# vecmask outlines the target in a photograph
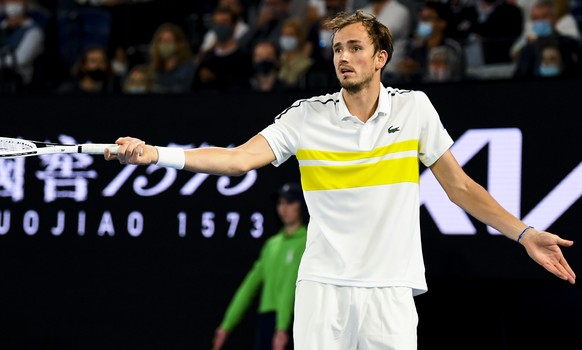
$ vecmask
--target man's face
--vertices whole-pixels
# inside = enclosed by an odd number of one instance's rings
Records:
[[[277,209],[279,216],[281,220],[284,225],[292,225],[298,223],[302,220],[301,215],[301,203],[298,201],[293,201],[291,202],[283,198],[280,198],[277,203]]]
[[[85,65],[85,70],[101,70],[105,71],[107,68],[107,58],[104,52],[100,50],[94,50],[87,53]]]
[[[256,46],[254,51],[253,54],[253,63],[255,63],[263,61],[271,61],[276,62],[277,60],[277,56],[274,47],[267,43],[261,43]]]
[[[531,21],[547,21],[551,23],[555,22],[554,21],[552,8],[549,6],[533,6],[530,11],[530,17]]]
[[[380,70],[385,62],[387,56],[384,50],[375,54],[372,41],[365,27],[360,23],[355,23],[347,26],[336,32],[333,41],[334,59],[334,64],[337,76],[341,86],[349,92],[357,92],[368,86],[376,74],[379,81],[380,77]]]
[[[542,51],[541,64],[544,65],[555,65],[559,67],[563,66],[562,65],[562,61],[560,52],[555,48],[553,47],[547,47]]]

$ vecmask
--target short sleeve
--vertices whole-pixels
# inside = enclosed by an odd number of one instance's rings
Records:
[[[452,145],[453,141],[441,121],[439,115],[427,96],[423,92],[417,91],[416,96],[420,110],[419,157],[420,161],[426,166],[429,167],[441,157]]]
[[[301,101],[297,101],[276,117],[274,123],[263,129],[260,133],[267,141],[276,156],[276,160],[272,164],[277,167],[282,164],[292,156],[295,155],[297,150],[305,113]]]

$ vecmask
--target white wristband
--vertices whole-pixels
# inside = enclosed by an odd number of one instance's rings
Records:
[[[185,154],[183,148],[169,147],[165,147],[155,146],[158,152],[158,160],[155,164],[161,167],[175,168],[180,170],[184,168],[185,162]]]

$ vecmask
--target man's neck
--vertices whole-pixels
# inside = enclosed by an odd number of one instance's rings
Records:
[[[379,99],[380,87],[380,82],[371,82],[368,86],[357,92],[353,93],[350,92],[345,89],[342,90],[342,95],[345,103],[349,111],[364,123],[368,121],[372,116],[377,108]]]
[[[296,223],[289,224],[284,226],[284,231],[285,235],[289,236],[296,232],[302,224],[301,222],[294,222]]]

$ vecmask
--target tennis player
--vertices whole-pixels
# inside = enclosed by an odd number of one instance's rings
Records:
[[[573,242],[529,226],[501,207],[485,189],[468,177],[450,151],[452,141],[427,96],[420,91],[405,91],[381,85],[381,72],[392,56],[392,38],[389,30],[372,16],[356,10],[353,14],[341,13],[332,20],[335,71],[342,88],[339,92],[297,101],[277,116],[273,123],[239,147],[188,149],[155,147],[133,137],[123,137],[116,141],[120,146],[117,157],[106,152],[106,159],[117,159],[123,164],[154,164],[197,172],[235,176],[271,163],[278,166],[294,155],[298,160],[304,194],[310,214],[306,248],[299,268],[295,307],[294,334],[295,348],[303,350],[384,349],[408,350],[417,348],[416,332],[418,319],[413,297],[427,291],[421,245],[419,214],[419,160],[431,170],[451,200],[477,219],[522,245],[531,258],[559,278],[575,284],[575,275],[563,255],[560,247],[570,247]]]

